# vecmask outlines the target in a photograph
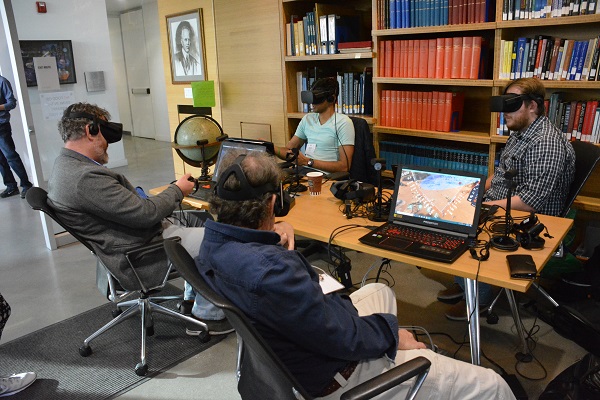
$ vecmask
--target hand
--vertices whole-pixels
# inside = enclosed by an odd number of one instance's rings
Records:
[[[298,159],[298,165],[304,166],[309,164],[308,163],[309,158],[305,156],[301,151],[300,153],[299,151],[297,161]]]
[[[398,331],[399,341],[398,346],[398,350],[426,349],[425,344],[417,341],[414,337],[412,333],[405,329],[399,329]]]
[[[195,185],[194,179],[190,180],[192,174],[188,173],[183,176],[175,182],[175,185],[179,187],[184,196],[188,196],[193,190]]]
[[[280,235],[281,241],[277,243],[285,247],[289,250],[293,250],[295,245],[294,230],[291,224],[282,221],[274,224],[274,231]]]

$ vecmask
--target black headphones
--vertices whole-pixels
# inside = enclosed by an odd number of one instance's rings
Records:
[[[90,133],[93,136],[97,135],[100,131],[99,125],[102,125],[103,129],[103,136],[108,143],[115,143],[122,139],[123,126],[121,123],[111,122],[100,119],[96,116],[86,112],[76,112],[72,111],[73,105],[72,103],[65,111],[63,115],[63,119],[87,119],[93,121],[87,125]]]
[[[292,198],[288,194],[283,191],[283,187],[281,181],[278,186],[270,181],[260,186],[256,187],[251,186],[246,176],[241,167],[241,163],[247,154],[241,154],[236,158],[234,163],[227,168],[223,173],[219,174],[219,178],[215,190],[216,196],[224,200],[239,201],[258,199],[263,195],[267,193],[272,193],[276,195],[274,210],[275,217],[282,217],[287,215],[289,211],[292,202]],[[226,181],[233,174],[240,184],[240,188],[236,191],[227,189],[224,186]]]
[[[489,259],[490,253],[490,249],[491,243],[489,241],[478,240],[476,243],[469,247],[469,251],[472,257],[473,258],[479,261],[485,261]]]
[[[342,200],[358,200],[364,203],[372,201],[375,199],[375,189],[372,184],[361,182],[354,179],[340,181],[335,183],[331,186],[330,190],[335,197]]]

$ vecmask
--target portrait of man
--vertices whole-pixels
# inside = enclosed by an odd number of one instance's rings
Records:
[[[169,38],[171,57],[171,65],[173,82],[188,82],[201,80],[205,80],[203,57],[201,22],[201,12],[193,12],[180,15],[167,17],[169,32]]]

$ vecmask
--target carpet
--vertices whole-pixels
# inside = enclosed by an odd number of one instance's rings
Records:
[[[185,335],[185,322],[157,313],[153,314],[155,334],[146,339],[146,359],[149,367],[147,377],[138,377],[134,371],[135,365],[140,361],[141,335],[140,317],[129,318],[98,337],[90,343],[93,353],[87,357],[81,357],[78,350],[84,339],[111,319],[111,311],[115,308],[111,302],[9,342],[0,346],[0,373],[11,373],[33,371],[37,373],[38,379],[27,389],[10,397],[11,400],[59,399],[64,400],[96,400],[113,398],[133,388],[165,370],[195,355],[219,342],[224,336],[212,337],[208,343],[202,344],[197,337],[193,337]],[[169,284],[162,293],[166,294],[181,293],[181,290]],[[162,303],[166,307],[175,309],[176,300]]]

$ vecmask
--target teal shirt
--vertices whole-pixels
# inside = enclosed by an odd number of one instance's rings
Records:
[[[338,149],[340,145],[354,145],[355,139],[355,133],[353,123],[347,115],[337,113],[333,114],[325,124],[321,125],[319,119],[319,114],[315,113],[309,113],[302,118],[295,133],[296,136],[305,141],[308,150],[311,144],[317,145],[313,153],[307,151],[307,157],[322,161],[339,161],[340,158]]]

